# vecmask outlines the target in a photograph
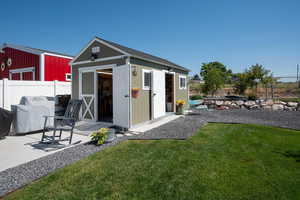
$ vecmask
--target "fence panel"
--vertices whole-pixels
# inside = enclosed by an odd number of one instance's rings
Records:
[[[59,94],[71,94],[71,83],[69,82],[47,81],[18,81],[3,79],[5,80],[0,80],[0,91],[2,91],[0,94],[0,106],[6,109],[10,110],[11,105],[18,104],[19,104],[20,100],[22,96],[47,96],[54,97]]]

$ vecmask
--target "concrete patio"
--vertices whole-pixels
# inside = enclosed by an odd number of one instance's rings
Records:
[[[42,132],[38,133],[16,136],[8,136],[4,139],[0,141],[0,161],[0,172],[17,166],[58,152],[77,145],[86,143],[90,141],[90,134],[95,131],[101,128],[108,128],[112,126],[112,123],[96,122],[91,122],[81,121],[76,124],[73,135],[72,144],[69,144],[68,141],[64,141],[54,144],[46,144],[40,143],[42,135]],[[147,123],[141,124],[131,129],[125,134],[117,134],[117,138],[136,136],[151,130],[176,119],[180,117],[177,115],[170,115],[158,120],[152,121]],[[63,132],[62,138],[69,137],[70,133],[68,132]],[[48,134],[50,135],[53,133],[49,132]]]
[[[72,144],[69,144],[68,141],[64,141],[54,144],[46,144],[40,143],[42,135],[42,132],[37,133],[15,136],[8,136],[4,139],[0,141],[0,161],[0,172],[5,170],[31,161],[66,149],[67,148],[80,144],[83,144],[90,141],[90,137],[89,136],[92,132],[104,127],[108,127],[112,125],[108,123],[82,122],[82,121],[77,123],[76,128],[75,126],[72,142]],[[69,137],[71,133],[67,132],[62,132],[62,138]],[[52,134],[50,131],[48,134]]]

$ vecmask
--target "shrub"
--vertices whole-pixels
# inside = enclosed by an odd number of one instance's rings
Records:
[[[196,100],[203,99],[203,96],[199,95],[194,95],[189,98],[192,100]]]
[[[108,129],[106,128],[102,128],[97,131],[92,133],[91,136],[91,140],[97,144],[95,145],[100,145],[104,143],[106,140],[108,136]]]

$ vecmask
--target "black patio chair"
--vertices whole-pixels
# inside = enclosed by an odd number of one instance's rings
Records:
[[[69,141],[70,145],[72,140],[73,134],[73,130],[75,126],[75,124],[78,119],[79,112],[82,104],[82,100],[72,99],[69,102],[65,113],[64,116],[44,116],[45,118],[43,133],[41,141],[42,143],[46,140],[46,143],[56,143],[60,141]],[[70,131],[70,137],[65,138],[61,140],[62,131]],[[53,118],[54,122],[53,126],[47,126],[48,117],[49,118]],[[49,136],[50,135],[46,135],[46,131],[50,131],[53,130],[53,135]],[[56,131],[60,131],[59,135],[56,135]],[[60,139],[55,139],[58,138]]]

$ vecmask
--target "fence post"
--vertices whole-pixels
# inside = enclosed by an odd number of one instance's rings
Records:
[[[3,108],[6,109],[10,110],[10,108],[8,108],[9,102],[9,95],[8,84],[8,80],[9,79],[5,78],[3,80]]]
[[[54,80],[54,98],[57,94],[58,81],[56,80]]]

